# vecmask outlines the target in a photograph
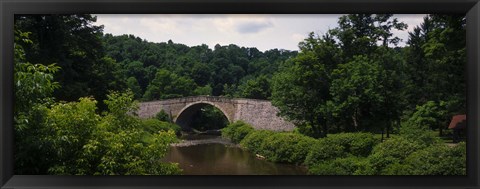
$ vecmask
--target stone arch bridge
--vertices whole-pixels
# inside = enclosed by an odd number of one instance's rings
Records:
[[[289,131],[293,130],[294,126],[292,123],[285,120],[281,117],[277,116],[278,109],[272,105],[270,101],[253,99],[230,98],[215,96],[190,96],[192,97],[187,97],[164,100],[145,102],[139,103],[139,109],[136,114],[141,118],[150,118],[155,116],[159,112],[163,110],[172,117],[174,122],[184,128],[190,128],[191,119],[195,112],[200,110],[203,106],[211,105],[219,109],[223,113],[230,123],[241,120],[252,125],[256,129],[260,129],[278,131]]]

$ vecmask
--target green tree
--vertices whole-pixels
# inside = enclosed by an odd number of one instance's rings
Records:
[[[59,103],[48,110],[48,116],[46,120],[47,130],[50,134],[46,136],[46,143],[51,144],[50,157],[51,164],[48,170],[49,174],[64,175],[154,175],[179,174],[180,170],[176,164],[165,163],[158,161],[167,153],[170,143],[176,141],[174,130],[152,132],[145,127],[140,119],[128,114],[136,109],[137,105],[133,98],[133,93],[114,93],[109,94],[105,103],[108,107],[108,111],[102,116],[96,114],[96,101],[90,98],[82,98],[79,102]]]
[[[45,135],[47,144],[51,144],[51,148],[48,152],[51,156],[50,158],[52,163],[47,171],[52,174],[74,174],[79,168],[83,166],[79,159],[82,154],[84,146],[88,141],[92,139],[92,135],[100,120],[100,116],[96,114],[96,101],[88,98],[82,98],[79,102],[59,103],[50,108],[47,114],[46,125],[46,131],[51,134]]]
[[[135,77],[129,77],[126,82],[127,86],[134,94],[135,99],[140,99],[142,96],[142,90],[138,82]]]
[[[194,90],[196,86],[192,79],[185,77],[179,76],[176,74],[164,69],[160,69],[157,73],[155,78],[149,85],[144,95],[144,99],[147,100],[164,99],[180,97],[192,95]]]
[[[270,83],[270,79],[266,76],[262,75],[258,77],[257,78],[248,80],[238,86],[238,89],[237,96],[245,98],[260,99],[269,99],[271,95]]]
[[[194,94],[197,95],[210,95],[212,94],[212,90],[213,90],[211,86],[210,85],[206,85],[202,87],[200,86],[199,86],[194,90]]]
[[[105,53],[101,39],[103,26],[95,26],[96,17],[88,14],[78,14],[74,15],[16,15],[14,28],[18,30],[31,32],[30,38],[34,43],[30,43],[18,42],[25,48],[25,57],[26,61],[46,65],[54,63],[61,68],[54,76],[54,80],[62,86],[62,90],[58,90],[54,91],[54,97],[59,100],[73,101],[85,96],[93,96],[100,101],[99,105],[102,109],[105,108],[102,100],[105,99],[109,90],[117,90],[124,89],[125,86],[119,83],[120,81],[114,77],[117,68],[112,61],[105,57]]]
[[[48,106],[53,102],[52,95],[55,89],[59,88],[59,84],[53,80],[55,74],[60,68],[52,64],[47,66],[40,64],[33,64],[26,61],[24,49],[21,43],[29,44],[33,42],[29,38],[29,33],[15,30],[14,45],[14,90],[15,98],[13,114],[14,118],[15,147],[14,151],[15,155],[15,174],[41,174],[46,172],[50,165],[49,154],[49,145],[42,140],[45,136],[49,134],[45,129],[45,121]]]
[[[339,68],[333,71],[332,76],[334,79],[331,86],[331,94],[334,98],[330,101],[334,108],[333,116],[340,117],[349,121],[353,128],[347,128],[351,131],[359,131],[367,129],[367,131],[371,123],[366,122],[365,120],[378,110],[383,104],[384,97],[381,94],[383,86],[381,82],[382,70],[378,63],[370,60],[364,56],[356,56],[353,61],[339,66]]]
[[[356,55],[370,55],[375,51],[379,42],[386,48],[390,43],[396,45],[399,41],[398,37],[391,38],[393,35],[391,29],[403,30],[407,28],[407,25],[399,21],[395,18],[392,19],[393,14],[351,14],[340,17],[338,22],[339,26],[329,31],[334,36],[340,41],[340,45],[344,53],[345,58],[349,60]]]
[[[167,122],[171,123],[172,121],[171,116],[162,109],[162,110],[155,115],[155,118],[159,120],[160,121]]]
[[[334,40],[328,34],[320,38],[311,33],[304,41],[299,44],[301,51],[297,56],[288,60],[272,78],[272,104],[279,108],[280,114],[295,122],[301,131],[315,137],[325,137],[328,131],[327,120],[329,113],[326,102],[331,98],[329,91],[331,79],[331,72],[341,61],[341,54]]]
[[[406,51],[408,64],[410,85],[408,86],[409,94],[410,109],[414,111],[416,105],[425,103],[428,101],[444,101],[451,105],[449,109],[451,114],[461,114],[465,113],[466,107],[466,86],[464,69],[466,62],[466,55],[465,46],[466,42],[465,17],[462,15],[426,15],[422,24],[411,32],[408,43],[410,47]]]

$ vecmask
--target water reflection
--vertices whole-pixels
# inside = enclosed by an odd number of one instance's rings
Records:
[[[180,163],[178,164],[183,170],[183,174],[188,175],[302,175],[306,174],[306,170],[304,167],[285,164],[277,164],[257,159],[255,155],[237,146],[215,143],[211,143],[207,144],[202,144],[186,146],[172,146],[163,161]]]

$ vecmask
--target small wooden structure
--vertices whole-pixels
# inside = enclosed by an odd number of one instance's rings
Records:
[[[466,137],[466,120],[466,115],[456,115],[452,117],[452,120],[449,125],[448,129],[452,129],[453,131],[453,142],[458,142]]]

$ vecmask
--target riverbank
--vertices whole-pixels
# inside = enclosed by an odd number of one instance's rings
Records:
[[[170,144],[173,147],[185,147],[198,145],[205,144],[221,144],[229,146],[240,147],[240,145],[232,142],[228,139],[224,138],[220,136],[212,135],[183,135],[185,136],[181,136],[179,142]]]
[[[182,170],[182,175],[306,175],[307,171],[306,167],[296,165],[270,162],[262,159],[245,149],[220,136],[210,136],[195,135],[191,136],[182,136],[191,139],[183,139],[179,142],[171,145],[166,157],[162,158],[162,162],[171,163],[177,163]]]

